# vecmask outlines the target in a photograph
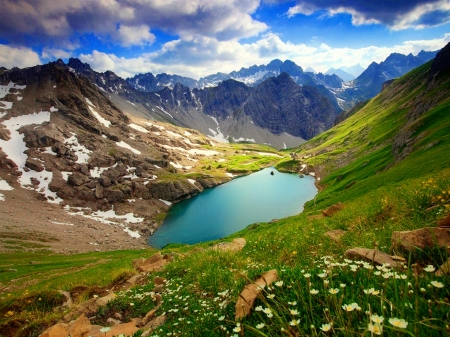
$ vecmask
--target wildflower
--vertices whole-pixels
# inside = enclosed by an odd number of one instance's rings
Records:
[[[432,265],[427,265],[423,270],[427,272],[433,272],[435,271],[435,267]]]
[[[129,303],[130,306],[134,306],[134,303]]]
[[[346,286],[346,284],[341,283],[340,286],[341,288],[345,288]]]
[[[304,276],[306,278],[310,278],[311,276],[311,274],[307,273],[305,273]]]
[[[373,289],[375,288],[371,288],[367,290],[365,289],[363,290],[365,294],[371,295],[370,294],[374,295],[378,295],[380,292],[380,291]]]
[[[371,321],[375,323],[381,324],[384,320],[384,317],[383,316],[379,316],[376,314],[372,314],[371,317]]]
[[[420,288],[420,292],[424,293],[425,291],[426,293],[426,289],[424,288]]]
[[[274,284],[278,287],[281,287],[283,285],[283,281],[279,281]]]
[[[264,328],[265,324],[264,323],[260,323],[255,326],[257,327],[255,328],[260,329]]]
[[[331,324],[322,324],[322,326],[320,328],[322,331],[327,332],[331,330]]]
[[[296,320],[292,320],[289,324],[292,326],[295,326],[299,324],[300,323],[300,319]]]
[[[100,329],[100,332],[105,332],[105,333],[111,330],[111,327],[104,327]]]
[[[327,274],[325,272],[317,275],[320,277],[321,278],[325,278]]]
[[[408,322],[407,323],[404,319],[394,318],[390,318],[389,321],[389,323],[396,327],[401,328],[407,328]]]
[[[436,281],[431,281],[430,284],[437,288],[443,288],[444,286],[444,284],[440,282]]]
[[[294,309],[290,309],[290,314],[293,315],[297,315],[300,313],[298,311]]]
[[[235,332],[240,332],[241,330],[240,323],[236,323],[239,324],[232,330]]]
[[[381,335],[382,333],[382,326],[379,324],[378,323],[374,324],[369,323],[368,328],[369,331],[377,335]]]
[[[319,291],[315,289],[311,289],[310,292],[312,295],[315,295],[319,293]]]
[[[275,297],[275,294],[269,294],[268,293],[267,298],[272,299]]]
[[[361,310],[361,307],[356,303],[353,303],[349,304],[344,304],[342,307],[344,310],[350,312],[356,309],[357,311]]]
[[[339,291],[339,289],[337,288],[331,288],[329,291],[330,294],[337,294]]]
[[[217,319],[220,321],[223,321],[225,318],[225,316],[221,316]]]
[[[266,315],[267,313],[267,315],[272,313],[271,309],[269,308],[264,308],[263,311]]]
[[[263,310],[262,306],[257,306],[256,308],[255,306],[255,311],[263,311]]]
[[[326,280],[325,278],[324,283],[325,285],[329,284],[329,280]]]
[[[295,301],[291,302],[288,302],[288,304],[293,306],[297,305],[297,302]]]

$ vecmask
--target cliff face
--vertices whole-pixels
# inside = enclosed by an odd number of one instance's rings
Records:
[[[287,73],[283,73],[276,78],[271,78],[258,85],[243,106],[243,113],[251,117],[254,122],[261,127],[269,129],[272,133],[279,134],[284,132],[307,139],[309,139],[332,126],[337,112],[326,98],[321,95],[317,88],[306,86],[302,87],[296,84]]]

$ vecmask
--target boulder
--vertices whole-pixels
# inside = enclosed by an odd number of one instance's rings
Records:
[[[250,312],[253,307],[254,302],[262,290],[265,286],[269,285],[278,279],[277,271],[274,269],[265,273],[253,283],[247,284],[241,292],[235,306],[235,319],[239,320],[247,316]]]
[[[69,325],[65,323],[57,323],[57,324],[49,328],[40,335],[39,337],[67,337],[69,334]]]
[[[111,179],[109,177],[103,176],[99,178],[98,181],[102,186],[106,188],[111,186],[112,184]]]
[[[70,337],[82,337],[84,333],[89,332],[91,329],[91,324],[89,320],[83,312],[71,325],[70,323],[70,327],[68,335],[70,335]]]
[[[123,200],[125,196],[123,192],[121,190],[114,187],[111,187],[104,189],[103,196],[110,202],[119,202]]]
[[[369,262],[373,262],[375,264],[379,265],[388,264],[392,267],[398,267],[397,261],[393,260],[390,255],[380,251],[376,249],[358,248],[354,248],[346,251],[345,254],[346,257],[353,260],[361,260]]]
[[[344,206],[343,203],[340,202],[331,206],[326,210],[322,210],[322,214],[327,217],[331,217],[332,216],[339,211],[343,209]]]
[[[450,245],[450,228],[441,228],[432,227],[409,231],[399,231],[393,232],[391,238],[393,246],[397,248],[401,248],[409,251],[417,249],[431,248],[436,245],[436,246],[446,248]]]
[[[52,146],[57,143],[64,143],[64,137],[62,133],[58,130],[58,126],[50,122],[41,124],[39,128],[35,128],[34,126],[26,127],[26,131],[24,133],[24,141],[29,148],[44,147],[48,147]]]
[[[102,185],[98,183],[97,185],[96,183],[95,192],[95,197],[98,199],[102,199],[104,195],[104,189]]]
[[[40,161],[33,159],[28,158],[26,161],[25,166],[37,172],[41,172],[44,170],[44,166],[43,165]]]
[[[73,186],[79,186],[87,182],[89,179],[88,177],[80,172],[73,172],[68,178],[68,183]]]
[[[337,229],[339,230],[332,230],[325,233],[324,235],[329,237],[331,239],[336,242],[340,240],[340,239],[346,232],[347,231]]]

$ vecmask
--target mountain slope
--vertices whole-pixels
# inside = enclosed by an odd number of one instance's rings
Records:
[[[395,53],[389,55],[384,61],[379,64],[375,62],[371,63],[365,71],[355,79],[343,85],[342,88],[336,91],[337,96],[346,102],[346,106],[350,107],[359,101],[365,101],[375,96],[381,92],[383,83],[389,80],[400,77],[415,68],[425,63],[434,58],[437,52],[428,52],[422,51],[416,56],[411,55],[413,54],[406,55]]]
[[[327,204],[334,202],[339,195],[359,195],[371,188],[382,185],[384,180],[399,181],[407,177],[423,175],[434,171],[438,171],[450,166],[450,158],[444,154],[450,151],[450,115],[446,114],[450,106],[450,81],[449,72],[450,64],[448,56],[450,44],[436,55],[436,59],[421,66],[395,81],[386,89],[345,121],[306,144],[303,150],[306,155],[317,154],[311,160],[326,177],[322,182],[327,188],[318,201],[324,201],[333,193],[333,198],[326,201]]]

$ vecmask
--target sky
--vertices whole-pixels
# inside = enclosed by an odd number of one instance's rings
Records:
[[[420,50],[440,50],[450,41],[450,0],[256,0],[0,0],[0,65],[9,69],[16,66],[22,68],[50,62],[62,58],[66,63],[71,56],[90,64],[94,70],[102,72],[110,70],[124,78],[145,72],[176,74],[197,79],[218,72],[228,73],[239,68],[270,63],[272,59],[291,60],[304,69],[310,67],[317,71],[324,72],[331,68],[337,68],[359,64],[365,69],[372,62],[380,62],[393,52],[416,55]]]

